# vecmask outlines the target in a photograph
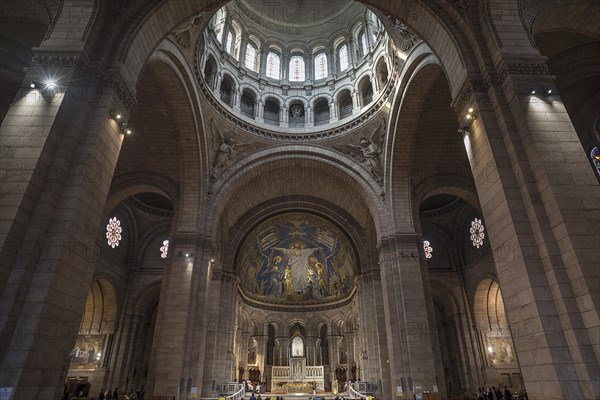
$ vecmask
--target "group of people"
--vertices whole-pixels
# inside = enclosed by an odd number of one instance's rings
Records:
[[[107,391],[101,390],[98,396],[98,400],[144,400],[144,393],[143,387],[139,390],[135,390],[131,389],[122,393],[122,396],[120,397],[119,389],[118,387],[113,390],[108,389]]]
[[[485,387],[478,388],[478,400],[512,400],[513,396],[509,389],[504,385],[504,392],[499,388],[492,386],[486,391]]]

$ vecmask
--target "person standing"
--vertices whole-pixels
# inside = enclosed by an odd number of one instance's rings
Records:
[[[113,392],[112,395],[112,399],[114,400],[118,400],[119,396],[118,391],[118,387],[116,387]]]
[[[513,398],[513,396],[509,389],[508,390],[507,386],[504,386],[504,399],[507,400],[512,400]]]

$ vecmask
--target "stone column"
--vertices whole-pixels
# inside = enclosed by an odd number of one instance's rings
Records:
[[[110,116],[111,110],[118,109],[128,118],[124,103],[131,107],[131,97],[118,95],[114,85],[117,81],[106,77],[97,80],[88,70],[83,60],[77,57],[46,56],[36,58],[0,129],[2,154],[11,154],[11,163],[2,163],[2,191],[11,195],[2,197],[0,292],[0,329],[2,336],[0,347],[0,387],[15,387],[12,399],[58,398],[70,363],[68,355],[76,340],[99,251],[97,243],[105,203],[124,135]],[[52,98],[49,90],[29,87],[31,80],[44,81],[40,71],[61,71]]]
[[[418,255],[417,235],[402,235],[398,234],[381,240],[379,246],[379,259],[382,276],[384,306],[388,347],[387,359],[391,373],[389,389],[401,385],[406,387],[407,396],[411,396],[414,384],[420,386],[424,389],[431,390],[433,385],[437,383],[431,337],[434,328],[430,328],[425,285],[422,274],[420,262]],[[389,396],[396,396],[390,389]],[[403,384],[402,378],[404,378],[409,384]]]
[[[530,88],[537,88],[537,93],[553,86],[544,63],[524,63],[506,64],[501,74],[492,80],[467,84],[458,98],[456,108],[463,123],[468,107],[473,108],[477,117],[463,138],[472,169],[488,231],[518,359],[529,396],[533,399],[553,399],[572,398],[591,399],[600,397],[598,376],[599,334],[597,293],[598,287],[597,259],[590,255],[597,252],[599,217],[600,190],[559,96],[531,95]]]
[[[135,354],[140,324],[143,319],[141,316],[128,314],[123,316],[121,323],[121,327],[118,332],[113,352],[113,359],[110,365],[112,365],[111,376],[109,380],[113,385],[124,389],[129,386],[132,382],[133,377],[129,375],[133,372],[132,366],[134,354]]]
[[[213,397],[218,394],[215,389],[216,385],[231,381],[234,360],[233,353],[233,336],[235,323],[236,297],[231,294],[236,292],[235,276],[233,273],[215,269],[212,273],[208,288],[206,305],[204,311],[206,316],[204,334],[206,338],[201,361],[204,365],[204,370],[198,373],[198,377],[202,378],[202,397]]]
[[[382,281],[378,270],[362,273],[358,278],[358,307],[360,318],[360,358],[357,362],[361,380],[377,384],[380,390],[379,397],[391,392],[389,380],[389,365],[386,361],[388,349],[386,330],[386,321],[383,310]]]
[[[306,344],[306,351],[307,365],[313,366],[316,365],[316,337],[312,336],[307,336],[305,346]]]

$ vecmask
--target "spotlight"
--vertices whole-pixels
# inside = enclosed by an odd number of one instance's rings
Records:
[[[51,90],[55,89],[57,85],[57,83],[53,80],[49,80],[45,82],[45,88]]]
[[[473,113],[474,109],[473,108],[469,108],[468,111],[469,113]]]
[[[31,81],[30,86],[31,90],[32,89],[36,88],[36,83],[33,81]]]
[[[546,95],[550,95],[552,93],[552,89],[547,89],[546,91]]]
[[[472,118],[471,114],[467,114],[466,117],[467,119],[471,119]]]
[[[209,261],[212,263],[214,263],[215,262],[214,258]]]
[[[185,257],[189,257],[188,258],[190,257],[190,253],[185,253]]]
[[[126,131],[125,131],[127,135],[128,135],[132,134],[132,130],[130,129],[126,129]]]
[[[531,95],[535,95],[536,93],[536,91],[533,87],[531,90],[530,88],[530,93]]]
[[[122,118],[121,114],[118,114],[114,117],[117,119],[121,119]]]

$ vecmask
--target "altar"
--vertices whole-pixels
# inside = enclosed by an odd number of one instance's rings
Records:
[[[306,358],[296,357],[291,357],[289,366],[273,366],[271,372],[272,390],[282,390],[288,393],[305,393],[312,394],[313,390],[324,391],[324,366],[306,366]]]

